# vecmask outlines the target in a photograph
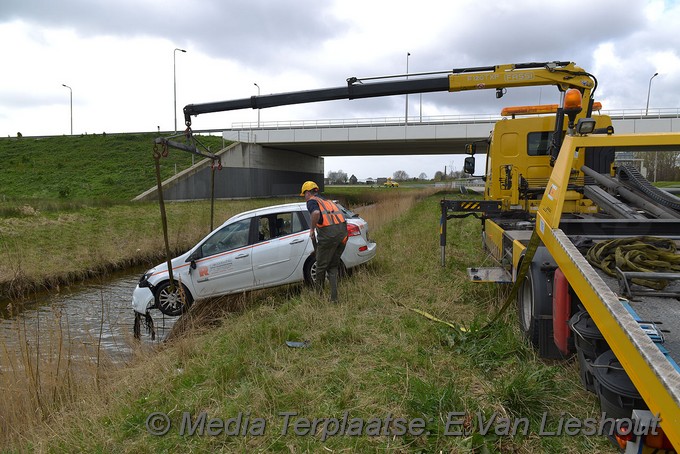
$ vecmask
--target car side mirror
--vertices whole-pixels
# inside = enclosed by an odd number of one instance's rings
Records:
[[[202,252],[200,248],[199,248],[193,252],[186,260],[186,262],[191,262],[190,265],[192,269],[196,269],[196,265],[195,261],[201,258],[202,258]]]
[[[474,175],[475,167],[475,160],[474,156],[470,156],[465,158],[464,163],[464,173],[472,175],[473,173]]]

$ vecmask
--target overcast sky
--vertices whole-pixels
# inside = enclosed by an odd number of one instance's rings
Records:
[[[173,95],[173,56],[176,60],[178,128],[183,129],[182,107],[187,104],[242,98],[258,94],[257,82],[263,94],[341,86],[348,77],[405,74],[408,56],[409,73],[535,61],[571,60],[598,77],[596,97],[608,109],[645,109],[651,75],[658,72],[651,85],[650,110],[680,107],[680,6],[675,0],[600,0],[579,3],[538,0],[349,1],[333,0],[199,0],[180,2],[167,0],[4,0],[0,6],[0,49],[3,61],[0,73],[0,137],[70,134],[69,91],[62,83],[73,88],[73,134],[87,133],[174,130]],[[500,102],[491,91],[426,94],[422,95],[422,117],[464,114],[498,114],[502,106],[558,102],[556,89],[512,89]],[[404,95],[370,100],[347,100],[265,109],[260,112],[262,123],[277,121],[404,117]],[[443,155],[423,158],[326,158],[326,171],[341,169],[360,178],[387,176],[400,169],[415,177],[424,171],[429,178],[446,164],[461,167],[462,156]],[[257,110],[201,115],[193,119],[193,129],[230,128],[234,123],[257,122]],[[409,116],[421,115],[419,95],[409,96]]]

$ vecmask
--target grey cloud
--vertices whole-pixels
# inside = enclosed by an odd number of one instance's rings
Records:
[[[41,25],[74,28],[80,35],[153,36],[167,38],[181,47],[200,50],[215,57],[235,60],[254,70],[269,74],[292,70],[309,73],[319,82],[315,85],[290,89],[301,90],[344,85],[346,77],[394,74],[404,71],[405,51],[413,51],[411,70],[426,71],[463,67],[534,61],[569,60],[594,73],[600,82],[597,97],[605,95],[613,99],[644,99],[648,78],[655,68],[647,68],[644,59],[652,53],[666,50],[674,56],[680,46],[680,37],[672,27],[680,20],[670,21],[668,29],[659,29],[648,23],[643,11],[647,4],[645,0],[630,0],[624,7],[619,0],[605,0],[574,6],[561,3],[518,0],[511,2],[461,2],[447,11],[451,25],[417,49],[393,50],[385,42],[373,42],[353,51],[359,56],[363,50],[385,49],[383,55],[362,68],[350,60],[344,61],[322,54],[324,41],[347,35],[350,26],[331,16],[327,2],[314,0],[280,1],[258,0],[197,0],[185,3],[84,0],[3,0],[0,22],[19,18]],[[502,100],[497,100],[491,90],[468,93],[436,93],[424,95],[425,103],[437,105],[443,112],[498,113],[502,106],[555,101],[553,90],[546,87],[541,90],[510,90]],[[387,112],[403,116],[404,96],[377,99],[329,102],[315,105],[313,116],[321,118],[369,117]],[[601,64],[595,50],[603,42],[615,42],[614,51],[623,63],[623,68],[609,68]],[[659,103],[678,105],[678,95],[671,90],[660,91],[666,82],[670,86],[673,75],[665,75],[654,82]],[[417,114],[418,95],[411,95],[410,115]]]
[[[107,35],[122,36],[152,36],[166,38],[182,46],[190,42],[196,48],[216,57],[235,59],[254,67],[265,68],[292,59],[297,48],[307,52],[318,47],[326,40],[343,30],[346,26],[327,14],[325,3],[313,0],[299,0],[293,3],[262,0],[231,0],[227,2],[216,0],[198,0],[173,4],[167,3],[120,1],[116,2],[88,0],[48,1],[42,0],[5,0],[0,15],[0,23],[18,19],[46,26],[72,28],[83,36]]]
[[[544,2],[539,6],[520,1],[507,3],[503,8],[489,2],[478,2],[473,10],[463,12],[465,16],[455,18],[456,26],[450,28],[442,39],[447,45],[438,51],[440,57],[447,56],[460,67],[538,61],[563,60],[573,61],[586,70],[591,70],[594,66],[592,53],[600,42],[619,39],[645,27],[645,22],[641,13],[645,3],[640,0],[636,0],[622,8],[619,1],[610,0],[599,2],[592,2],[578,11],[553,2]],[[474,11],[474,18],[466,15]]]

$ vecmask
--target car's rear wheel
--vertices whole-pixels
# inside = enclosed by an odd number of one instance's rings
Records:
[[[193,301],[192,295],[184,285],[176,283],[171,292],[170,285],[170,281],[165,281],[157,286],[155,294],[156,307],[165,315],[170,316],[178,316],[187,311]]]
[[[317,276],[316,260],[314,256],[310,256],[307,260],[304,266],[303,270],[305,283],[308,285],[315,285]],[[341,278],[349,274],[350,270],[349,271],[341,260],[338,276]]]
[[[316,261],[314,256],[310,256],[305,263],[303,270],[304,278],[306,284],[310,286],[316,284]]]

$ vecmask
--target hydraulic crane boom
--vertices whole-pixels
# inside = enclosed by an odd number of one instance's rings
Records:
[[[513,64],[481,67],[462,68],[432,73],[408,74],[412,76],[442,74],[436,77],[414,78],[403,80],[383,80],[407,75],[363,78],[352,77],[347,79],[347,86],[265,95],[225,101],[197,104],[190,104],[184,107],[185,122],[188,128],[191,124],[191,116],[202,114],[251,108],[257,109],[296,104],[345,99],[356,99],[420,93],[446,91],[450,92],[485,89],[497,89],[496,96],[500,98],[506,88],[517,87],[555,85],[561,91],[565,91],[569,88],[577,88],[590,105],[592,96],[597,84],[594,77],[571,62],[557,61],[553,62]],[[373,80],[382,80],[378,82],[365,82]]]

